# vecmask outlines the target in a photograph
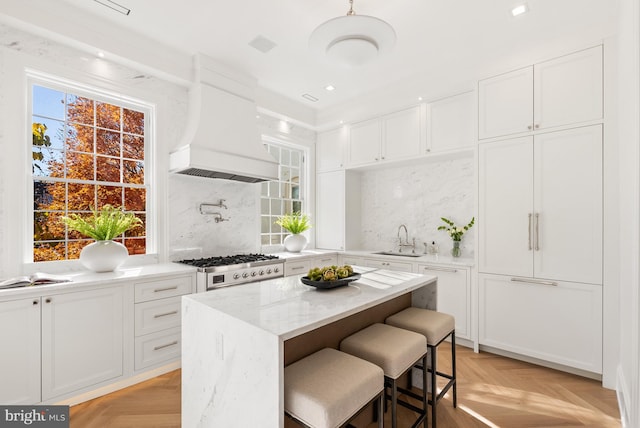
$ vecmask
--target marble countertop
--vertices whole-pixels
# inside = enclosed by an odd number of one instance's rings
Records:
[[[55,274],[70,278],[71,282],[65,282],[5,289],[0,290],[0,299],[29,297],[49,293],[55,293],[69,290],[73,290],[91,285],[114,284],[138,280],[147,280],[157,277],[169,275],[174,275],[195,273],[197,268],[177,263],[160,263],[131,267],[124,267],[111,272],[98,273],[85,270],[79,271],[66,272],[62,274]]]
[[[356,272],[362,273],[361,279],[344,286],[326,290],[321,290],[302,284],[300,280],[301,276],[291,276],[247,284],[240,287],[230,287],[218,289],[207,293],[195,294],[183,297],[189,305],[193,303],[204,305],[273,334],[283,341],[412,291],[434,282],[438,279],[434,276],[360,267],[355,267]]]

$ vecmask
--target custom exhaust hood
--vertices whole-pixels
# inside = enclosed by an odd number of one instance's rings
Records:
[[[194,56],[195,82],[189,91],[189,101],[187,126],[180,147],[169,155],[169,172],[196,176],[232,180],[252,183],[278,179],[278,162],[270,155],[262,144],[256,118],[257,110],[254,98],[255,80],[226,69],[200,53]]]

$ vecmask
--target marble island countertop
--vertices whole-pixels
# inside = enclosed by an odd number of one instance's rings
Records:
[[[285,340],[349,315],[363,310],[436,281],[434,276],[376,269],[357,266],[354,270],[362,274],[360,279],[345,286],[322,290],[301,283],[300,276],[292,276],[219,289],[213,292],[190,295],[186,299],[219,311],[271,333]]]
[[[324,340],[318,340],[318,334],[329,334],[333,340],[340,340],[344,333],[341,327],[358,317],[367,323],[380,322],[371,319],[372,312],[391,309],[388,305],[408,305],[436,309],[434,298],[438,277],[432,276],[355,266],[354,270],[362,274],[360,279],[345,286],[326,290],[321,290],[302,284],[298,275],[213,290],[209,292],[182,297],[182,426],[186,428],[207,427],[284,427],[284,389],[283,382],[285,359],[290,343],[307,343],[301,350],[312,352],[312,347],[323,346]],[[393,311],[376,315],[382,318]]]

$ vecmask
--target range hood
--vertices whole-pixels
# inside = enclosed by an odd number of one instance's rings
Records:
[[[203,177],[233,180],[252,183],[278,179],[278,163],[267,151],[262,143],[256,119],[257,109],[254,99],[254,94],[256,83],[253,79],[225,69],[219,64],[201,54],[196,54],[194,60],[195,82],[189,92],[188,118],[186,131],[179,147],[169,155],[169,172]]]

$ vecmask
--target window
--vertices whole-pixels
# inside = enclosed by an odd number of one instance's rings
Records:
[[[46,87],[34,83],[32,87],[32,143],[33,209],[33,258],[34,262],[43,261],[77,259],[82,248],[93,241],[67,228],[61,221],[61,217],[72,213],[87,214],[108,204],[133,213],[142,220],[142,226],[125,233],[116,240],[124,244],[131,254],[146,254],[146,221],[148,185],[145,175],[145,148],[148,110],[144,106],[121,102],[105,102],[106,97],[79,95],[72,89]]]
[[[265,146],[273,157],[279,161],[279,181],[262,182],[261,197],[261,245],[281,245],[288,233],[275,223],[277,217],[286,213],[301,212],[305,209],[303,192],[304,186],[304,150],[272,142],[266,142]]]

